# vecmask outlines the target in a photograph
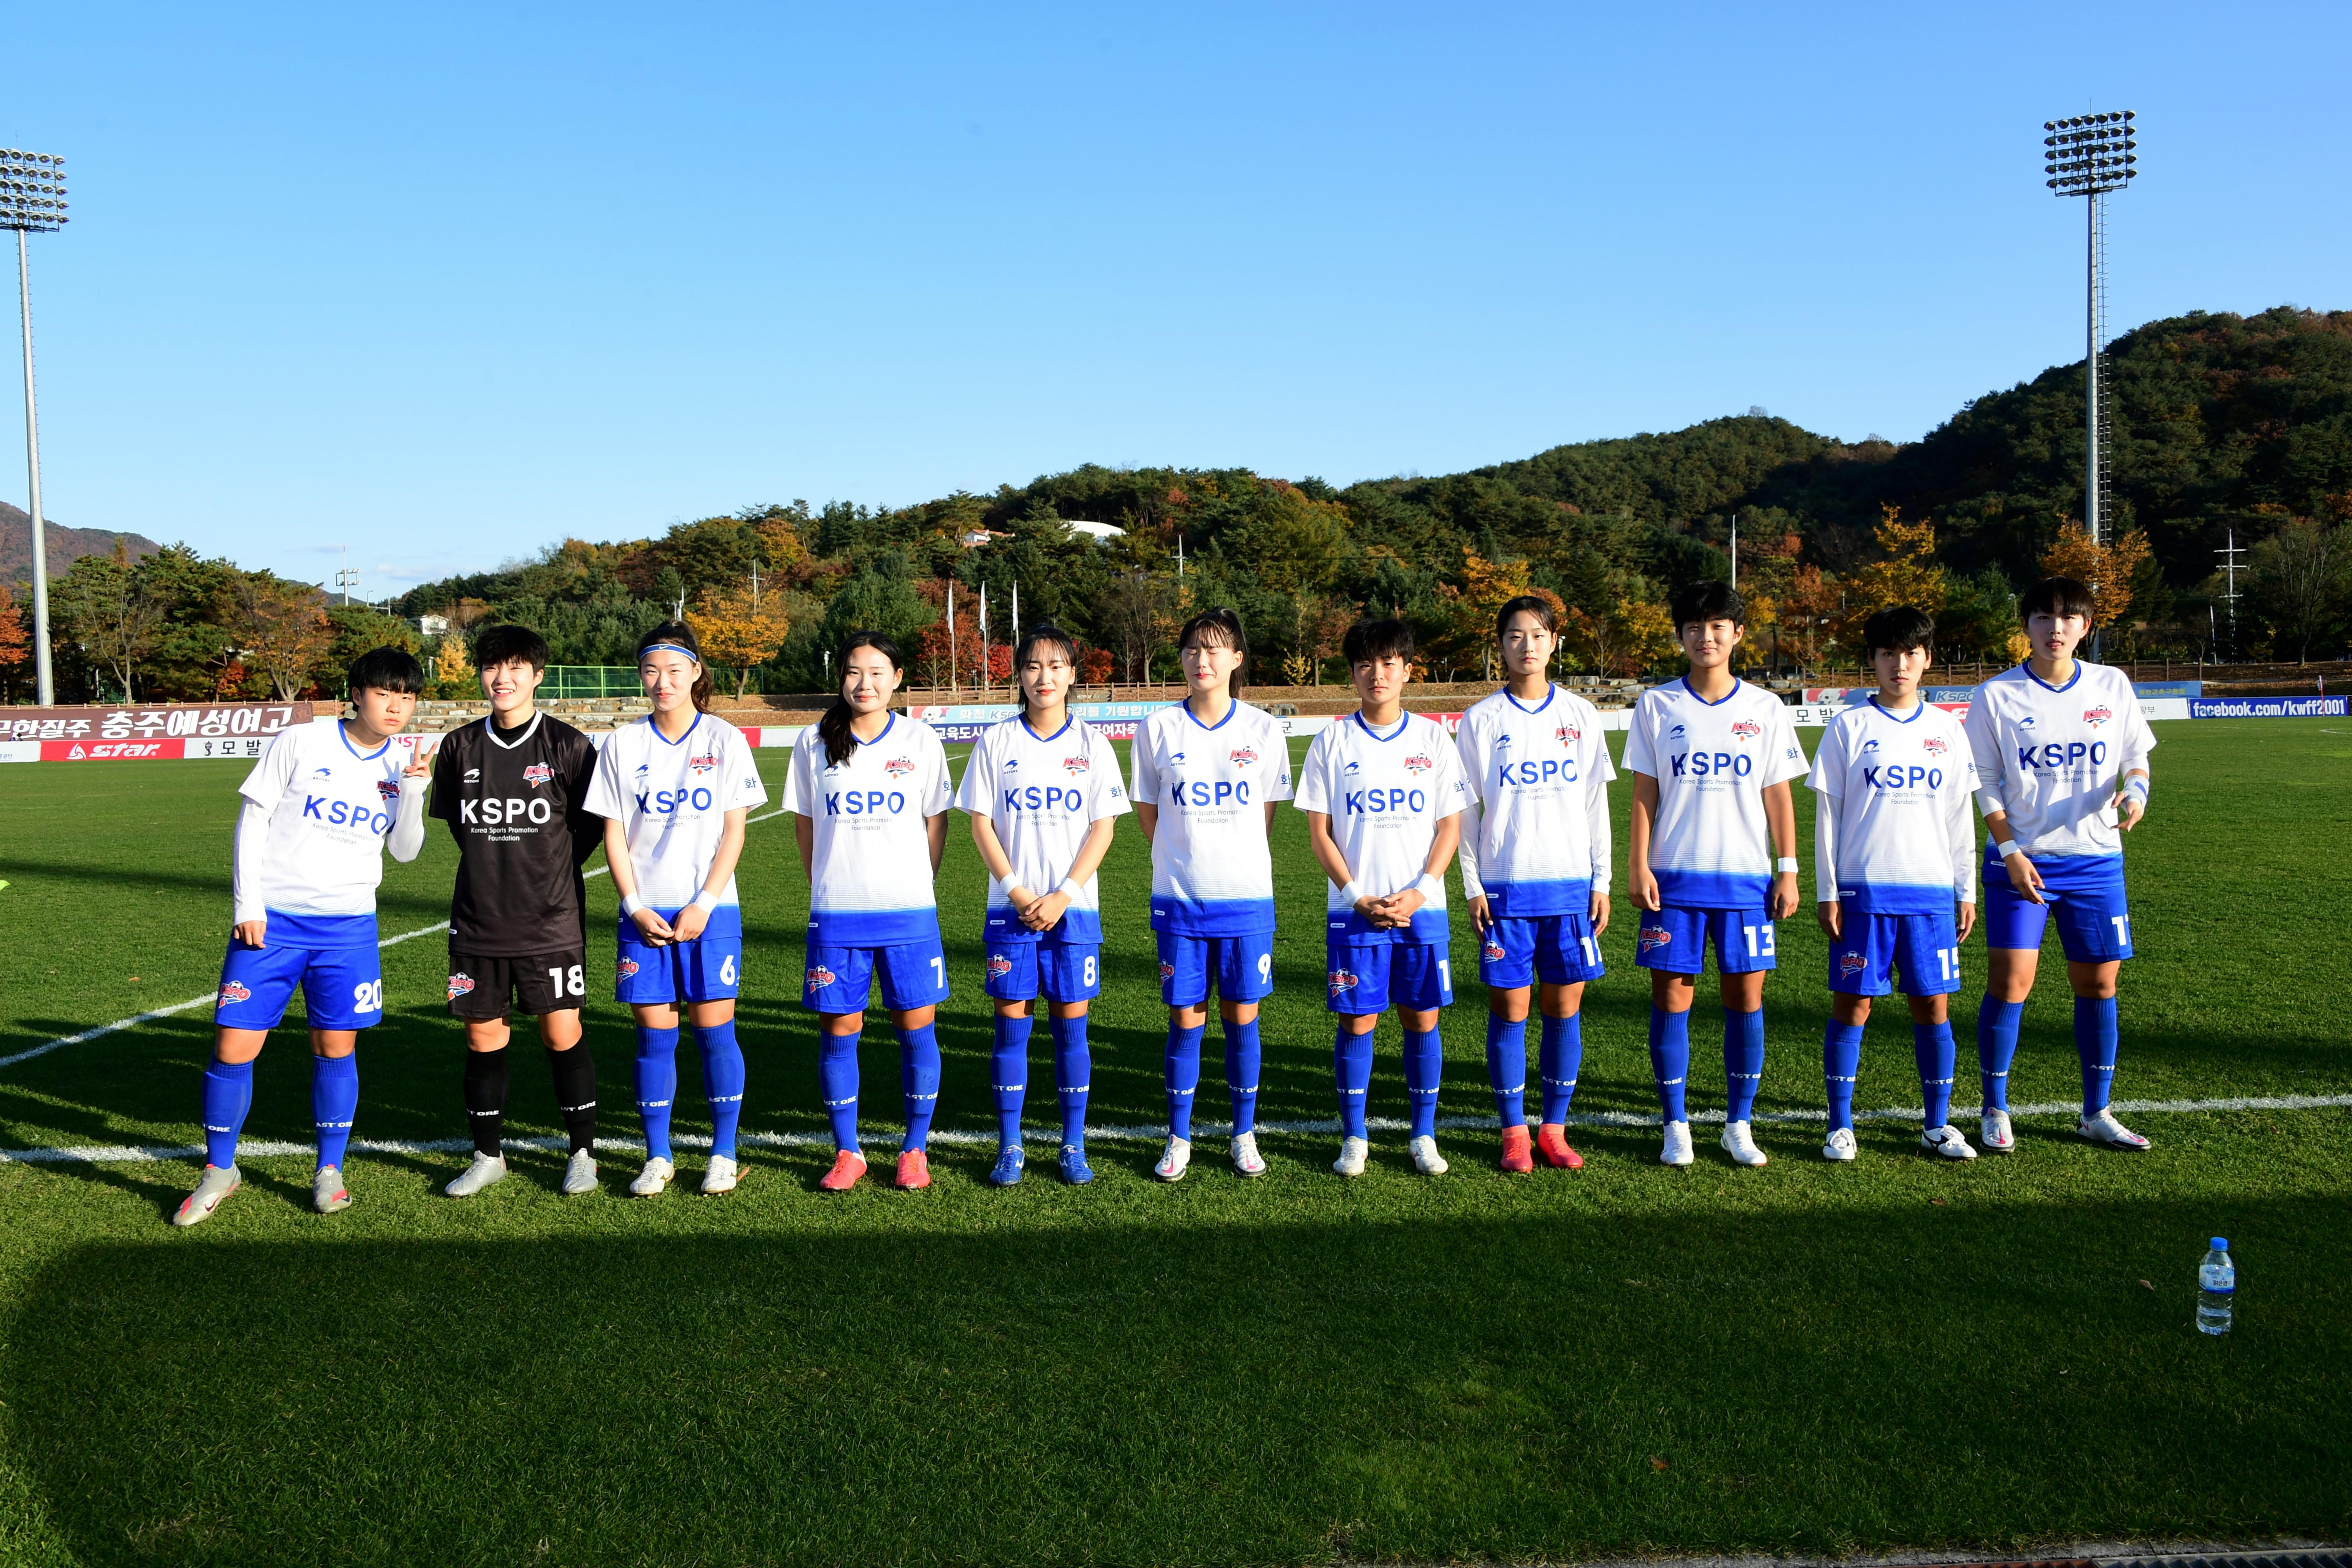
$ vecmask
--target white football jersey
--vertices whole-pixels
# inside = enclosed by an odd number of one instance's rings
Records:
[[[1819,744],[1808,782],[1819,799],[1815,860],[1818,900],[1841,900],[1857,911],[1877,914],[1949,913],[1955,902],[1976,901],[1971,802],[1977,781],[1969,744],[1958,718],[1923,700],[1906,715],[1880,708],[1874,697],[1832,716]]]
[[[601,750],[584,803],[589,812],[623,824],[639,901],[667,915],[691,902],[704,885],[723,835],[728,810],[755,808],[769,800],[751,747],[739,729],[709,713],[698,713],[684,736],[673,742],[660,732],[650,715],[616,728]],[[739,903],[736,881],[730,873],[719,896],[722,906]]]
[[[240,787],[240,795],[270,815],[254,885],[236,889],[237,919],[267,918],[272,944],[331,946],[376,942],[375,893],[383,876],[383,847],[397,816],[401,778],[411,752],[389,741],[364,753],[354,747],[342,722],[289,726],[273,736]]]
[[[1762,800],[1765,787],[1805,776],[1807,763],[1785,706],[1774,694],[1743,681],[1713,704],[1696,698],[1685,679],[1643,692],[1636,705],[1623,755],[1626,770],[1649,774],[1657,781],[1660,798],[1648,856],[1664,903],[1690,909],[1757,909],[1767,903],[1774,859]]]
[[[1183,702],[1153,711],[1141,721],[1132,746],[1131,798],[1159,810],[1152,845],[1151,925],[1154,930],[1197,936],[1233,936],[1273,931],[1276,920],[1265,806],[1293,795],[1286,740],[1276,720],[1259,709],[1236,701],[1217,726],[1204,726]]]
[[[1070,718],[1050,736],[1039,737],[1022,715],[989,726],[975,744],[958,789],[956,804],[962,811],[989,818],[1015,873],[1015,884],[1041,897],[1060,888],[1096,822],[1130,812],[1112,743],[1095,727]],[[1055,933],[1056,941],[1085,944],[1101,942],[1099,877],[1089,877],[1075,892]],[[1010,903],[1005,885],[991,877],[984,930],[990,942],[1036,941],[1042,934],[1023,924]]]
[[[943,747],[932,727],[895,710],[882,733],[839,763],[829,763],[816,725],[803,729],[793,747],[783,795],[784,808],[809,818],[813,824],[810,942],[822,946],[879,947],[937,939],[938,925],[927,820],[949,810],[953,796]]]
[[[1459,860],[1466,897],[1487,897],[1491,914],[1502,919],[1589,913],[1591,893],[1610,891],[1612,843],[1607,784],[1615,777],[1598,710],[1585,699],[1553,686],[1544,702],[1528,707],[1504,689],[1480,700],[1464,713],[1455,734],[1456,750],[1473,805],[1465,821]]]
[[[1361,892],[1383,898],[1409,888],[1423,874],[1440,822],[1463,811],[1470,800],[1458,757],[1441,723],[1423,715],[1405,713],[1384,733],[1372,728],[1359,712],[1328,724],[1315,736],[1299,772],[1295,805],[1329,817],[1332,840],[1343,854]],[[1444,943],[1450,929],[1440,870],[1440,888],[1412,916],[1409,929],[1377,929],[1342,899],[1339,886],[1327,881],[1327,934],[1354,942]]]
[[[2034,859],[2121,856],[2122,848],[2116,814],[2106,806],[2126,771],[2145,767],[2157,742],[2127,676],[2117,668],[2078,661],[2067,684],[2053,688],[2022,665],[1985,680],[1975,692],[1964,727],[1977,770],[1979,804],[1986,812],[2003,811],[2016,843]]]

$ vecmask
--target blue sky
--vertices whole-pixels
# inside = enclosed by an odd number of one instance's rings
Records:
[[[2082,209],[2042,188],[2040,121],[2096,107],[2138,110],[2146,174],[2112,209],[2116,324],[2186,310],[2352,306],[2341,75],[2352,7],[2293,6],[1251,5],[1222,7],[551,6],[56,7],[16,32],[0,142],[68,156],[75,223],[32,244],[47,511],[65,523],[136,531],[319,581],[348,542],[370,596],[528,553],[567,534],[619,539],[771,499],[903,503],[1094,462],[1229,465],[1335,481],[1455,468],[1762,406],[1821,432],[1916,438],[1969,398],[2081,355]],[[0,460],[0,495],[22,500],[21,453]]]

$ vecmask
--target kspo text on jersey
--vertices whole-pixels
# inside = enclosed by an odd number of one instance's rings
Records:
[[[491,826],[525,822],[544,826],[553,820],[557,811],[546,796],[531,797],[487,797],[479,799],[461,799],[459,803],[459,820],[461,825]],[[646,797],[642,794],[639,798],[642,810]]]

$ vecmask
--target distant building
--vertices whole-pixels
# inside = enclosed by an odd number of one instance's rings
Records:
[[[1087,521],[1064,520],[1067,527],[1074,532],[1095,540],[1098,542],[1124,535],[1125,531],[1113,525]],[[980,547],[994,541],[1013,538],[1011,533],[983,529],[973,529],[961,535],[961,542],[966,549]]]
[[[444,636],[449,631],[449,621],[446,616],[426,614],[419,616],[417,622],[419,631],[424,637],[436,637]]]
[[[1124,536],[1126,531],[1112,525],[1095,521],[1070,521],[1067,525],[1073,531],[1101,541]]]

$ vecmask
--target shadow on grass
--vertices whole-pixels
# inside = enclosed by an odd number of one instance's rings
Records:
[[[7,1336],[5,1384],[21,1466],[70,1549],[89,1563],[416,1563],[1461,1559],[1664,1549],[1806,1549],[2099,1537],[2341,1533],[2352,1494],[2351,1323],[2340,1299],[2352,1205],[2297,1200],[2218,1213],[2165,1203],[2035,1211],[1910,1207],[1830,1217],[1599,1217],[967,1233],[951,1208],[885,1232],[879,1209],[827,1210],[830,1235],[437,1243],[220,1244],[203,1235],[74,1250],[33,1281]],[[2219,1224],[2264,1263],[2241,1333],[2216,1342],[2192,1331],[2185,1257]]]

